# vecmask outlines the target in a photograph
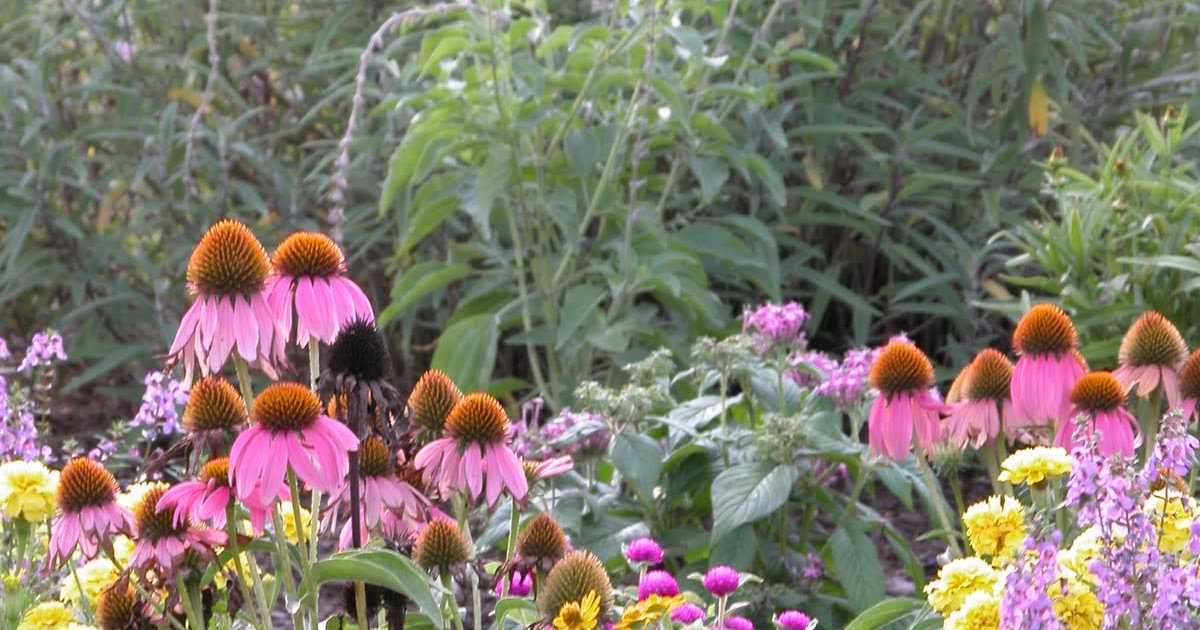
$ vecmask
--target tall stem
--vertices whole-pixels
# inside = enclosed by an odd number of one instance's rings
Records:
[[[450,614],[454,622],[454,627],[458,630],[464,630],[463,622],[460,613],[457,601],[454,595],[453,585],[448,571],[441,570],[441,580],[443,585],[446,590],[445,603],[449,609]]]
[[[955,535],[956,530],[952,527],[951,522],[945,511],[943,492],[926,458],[914,432],[914,440],[913,449],[919,466],[922,472],[929,490],[934,509],[943,531],[943,535],[956,557],[962,557],[962,552]]]
[[[503,570],[507,571],[514,556],[516,547],[520,522],[520,509],[517,502],[517,498],[513,497],[512,502],[512,511],[510,519],[510,530],[507,543],[505,562],[503,566]],[[501,576],[502,590],[501,597],[507,597],[511,586],[511,573],[507,576]]]
[[[320,370],[320,342],[315,336],[310,338],[308,345],[309,366],[310,376],[310,388],[315,392],[317,388]]]
[[[257,628],[263,628],[270,622],[269,611],[265,610],[261,622],[258,616],[259,611],[254,608],[255,598],[245,580],[248,574],[247,570],[243,567],[237,526],[235,505],[231,500],[226,509],[226,526],[228,542],[227,543],[232,554],[237,582],[246,606],[250,611],[251,622]],[[255,573],[252,577],[254,582],[259,601],[258,606],[266,608],[265,594],[262,590],[260,577]]]
[[[233,358],[237,377],[246,408],[249,414],[251,410],[251,405],[254,395],[251,387],[250,378],[248,367],[244,360],[235,351]]]
[[[318,613],[318,593],[315,587],[310,566],[311,562],[311,556],[309,552],[309,545],[316,546],[316,539],[309,540],[301,516],[301,507],[298,481],[294,472],[289,465],[287,475],[289,487],[292,498],[292,509],[297,539],[297,546],[300,553],[300,561],[303,583],[311,599],[311,606],[312,618],[316,621]],[[311,516],[315,521],[319,512],[312,512]]]
[[[297,595],[286,538],[286,529],[279,503],[275,503],[272,515],[276,548],[275,568],[278,579],[282,580],[284,591],[288,600],[286,608],[291,609]],[[292,614],[294,628],[303,628],[303,615],[297,607]],[[299,497],[293,495],[293,506]],[[299,529],[299,523],[297,519],[297,529]]]

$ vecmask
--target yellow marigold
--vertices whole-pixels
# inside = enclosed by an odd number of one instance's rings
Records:
[[[963,515],[962,519],[969,542],[977,554],[990,557],[994,565],[1001,560],[1012,555],[1021,544],[1026,535],[1026,526],[1024,518],[1024,507],[1015,499],[1008,496],[992,496],[987,499],[970,506]]]
[[[120,566],[128,566],[131,557],[135,546],[134,540],[124,535],[120,535],[112,539],[114,550],[114,555],[117,561]]]
[[[0,465],[0,508],[8,519],[20,518],[31,523],[40,523],[55,513],[55,495],[60,472],[49,470],[42,462],[11,461]]]
[[[553,626],[558,630],[591,630],[596,627],[600,605],[600,598],[594,590],[583,597],[581,601],[572,601],[564,603],[560,608],[558,615],[553,619]]]
[[[1150,495],[1143,507],[1144,512],[1150,519],[1158,533],[1158,547],[1161,552],[1181,553],[1188,547],[1194,515],[1194,501],[1189,497],[1184,497],[1176,493],[1168,494],[1163,490]]]
[[[74,574],[68,572],[61,581],[60,590],[60,599],[82,610],[81,594],[80,587],[90,606],[94,607],[100,592],[119,577],[119,572],[111,561],[105,558],[98,557],[80,566]],[[75,580],[78,575],[78,584]]]
[[[1052,593],[1052,606],[1055,614],[1068,630],[1099,630],[1103,626],[1104,616],[1104,608],[1095,594],[1088,585],[1070,579],[1067,583],[1065,592]],[[1056,592],[1062,588],[1058,583],[1052,587]]]
[[[972,556],[953,560],[941,568],[936,579],[925,586],[924,591],[931,607],[944,617],[960,608],[968,596],[977,591],[990,591],[997,585],[999,578],[997,573],[987,562]]]
[[[77,624],[77,619],[64,603],[57,601],[45,601],[27,610],[16,630],[64,630],[73,624]]]
[[[994,630],[1000,626],[1000,597],[991,591],[976,591],[968,596],[961,607],[947,617],[943,626],[944,630]]]
[[[668,597],[656,594],[651,594],[644,599],[626,607],[619,622],[614,626],[614,630],[631,630],[636,627],[644,628],[657,621],[665,615],[669,615],[676,608],[685,602],[685,598],[681,595]]]
[[[280,508],[283,518],[284,534],[287,541],[293,544],[298,544],[297,532],[292,504],[290,501],[284,500],[280,502]],[[300,517],[307,537],[311,532],[312,514],[301,506],[300,512]],[[251,528],[249,521],[243,521],[242,529],[247,530]]]
[[[1065,449],[1058,447],[1043,447],[1039,446],[1018,451],[1007,457],[1001,465],[1002,471],[997,479],[1002,482],[1032,485],[1043,482],[1045,478],[1068,474],[1074,465],[1074,459]]]

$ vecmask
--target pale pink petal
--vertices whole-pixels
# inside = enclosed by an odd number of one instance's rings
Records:
[[[499,471],[510,493],[518,500],[523,499],[528,492],[528,483],[522,465],[514,453],[506,445],[493,445],[497,452],[496,457],[499,463]]]
[[[1163,367],[1159,369],[1163,388],[1168,402],[1169,412],[1180,408],[1181,402],[1181,397],[1178,376],[1175,370],[1168,367]]]
[[[1153,365],[1139,367],[1137,371],[1138,385],[1137,394],[1139,398],[1144,398],[1154,390],[1159,384],[1159,366]]]
[[[234,299],[234,322],[235,320],[234,331],[237,349],[240,356],[249,363],[257,360],[259,335],[257,319],[249,303],[243,299]]]
[[[482,456],[479,444],[472,442],[468,447],[463,455],[463,469],[466,475],[466,480],[472,497],[478,497],[482,487],[482,466],[483,468]]]
[[[202,308],[199,324],[201,334],[200,337],[201,344],[198,348],[200,357],[206,356],[208,351],[212,346],[218,327],[218,308],[217,303],[218,297],[201,296],[197,301],[201,304]]]
[[[201,309],[200,305],[201,303],[198,299],[188,309],[182,319],[173,342],[170,348],[169,354],[174,355],[180,352],[187,344],[191,342],[191,338],[196,334],[196,328],[200,319]]]
[[[328,485],[322,473],[327,471],[318,470],[313,462],[314,452],[305,447],[300,438],[293,432],[289,432],[280,438],[286,443],[288,459],[296,476],[311,487],[324,491],[332,489]]]
[[[262,457],[267,460],[262,468],[261,481],[262,485],[259,490],[258,501],[261,505],[269,502],[275,491],[284,481],[288,467],[290,451],[287,445],[287,438],[290,434],[286,437],[277,433],[271,436],[268,449],[263,452]]]

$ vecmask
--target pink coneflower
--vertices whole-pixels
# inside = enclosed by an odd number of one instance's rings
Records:
[[[278,377],[277,367],[285,363],[286,333],[268,304],[264,287],[270,268],[265,250],[246,225],[234,220],[224,219],[214,224],[202,238],[193,253],[187,269],[188,288],[197,298],[183,318],[169,352],[170,360],[182,358],[185,370],[185,383],[191,382],[195,365],[199,365],[202,375],[219,372],[234,350],[249,364],[260,369],[273,379]]]
[[[313,488],[327,493],[335,491],[348,472],[348,452],[358,449],[358,440],[351,430],[322,413],[319,399],[312,391],[300,384],[283,382],[270,385],[255,398],[250,412],[255,424],[240,434],[233,444],[230,455],[230,483],[234,485],[239,498],[260,505],[274,505],[289,466],[301,480]]]
[[[286,336],[290,335],[294,310],[296,318],[295,337],[297,345],[306,346],[311,336],[329,345],[345,325],[354,321],[374,322],[374,315],[369,301],[360,287],[344,275],[346,271],[345,259],[341,250],[333,240],[323,234],[308,232],[296,232],[282,242],[271,257],[272,274],[266,281],[266,291],[270,306],[284,324]]]
[[[530,481],[538,481],[563,474],[573,469],[573,460],[568,454],[563,456],[555,457],[542,461],[525,461],[524,464]]]
[[[871,409],[868,425],[869,443],[871,452],[889,459],[901,460],[907,457],[914,442],[914,435],[921,448],[927,451],[937,442],[941,432],[939,413],[945,406],[933,396],[931,390],[934,380],[934,370],[927,356],[914,345],[905,341],[891,341],[882,351],[872,367],[869,378],[871,385],[880,392]]]
[[[989,348],[980,352],[963,371],[956,383],[960,383],[961,399],[950,406],[951,410],[945,428],[946,437],[961,448],[969,445],[978,449],[1001,433],[1001,409],[1005,418],[1013,415],[1012,403],[1009,396],[1013,367],[1009,359],[996,350]]]
[[[1197,407],[1197,403],[1200,398],[1200,348],[1192,353],[1184,363],[1179,372],[1180,406],[1182,416],[1185,422],[1189,423]]]
[[[134,507],[137,538],[129,564],[144,571],[154,564],[163,578],[171,578],[175,567],[183,561],[188,550],[194,550],[210,562],[217,563],[217,557],[213,547],[224,545],[226,541],[225,533],[220,530],[194,528],[186,515],[182,520],[176,519],[173,515],[159,512],[157,506],[168,490],[167,484],[158,484],[148,490]]]
[[[1077,381],[1071,392],[1070,401],[1073,405],[1061,421],[1054,444],[1071,452],[1076,445],[1075,436],[1076,423],[1072,420],[1081,415],[1086,416],[1084,431],[1089,434],[1099,432],[1101,436],[1097,447],[1101,455],[1118,454],[1131,458],[1142,441],[1141,429],[1136,420],[1125,408],[1126,396],[1124,389],[1112,374],[1103,371],[1089,372]]]
[[[111,551],[112,537],[118,533],[133,536],[134,520],[132,513],[115,502],[119,487],[113,475],[101,465],[87,458],[76,458],[67,463],[61,472],[56,493],[56,501],[61,515],[52,524],[49,546],[49,566],[53,566],[61,560],[66,560],[78,546],[85,561],[94,558],[101,547]]]
[[[1030,426],[1051,426],[1066,413],[1070,405],[1070,394],[1075,383],[1087,371],[1077,352],[1078,343],[1075,328],[1066,313],[1056,306],[1044,303],[1034,305],[1019,321],[1013,336],[1013,347],[1019,356],[1010,385],[1010,394],[1015,413],[1011,419],[1006,418],[1007,428]]]
[[[451,410],[445,422],[445,436],[424,446],[414,459],[415,466],[424,471],[426,482],[436,485],[442,497],[448,497],[453,491],[466,491],[474,500],[484,489],[484,477],[486,472],[486,497],[488,505],[494,505],[505,488],[518,500],[523,499],[528,490],[528,484],[520,462],[507,443],[511,436],[508,417],[498,400],[487,394],[475,393],[464,398]]]
[[[365,519],[362,524],[365,528],[375,527],[380,521],[381,515],[385,510],[394,510],[417,518],[423,515],[430,502],[421,492],[397,476],[392,454],[382,440],[370,435],[359,445],[360,469],[360,496]],[[327,512],[327,521],[332,522],[337,506],[350,504],[350,483],[344,480],[330,496],[329,505],[335,507]]]
[[[221,457],[209,461],[201,468],[197,480],[184,481],[173,486],[165,492],[157,505],[157,511],[173,510],[173,525],[178,526],[189,518],[193,521],[207,521],[216,529],[225,527],[227,511],[232,495],[229,479],[229,458]],[[252,528],[256,536],[261,533],[272,508],[271,504],[258,505],[252,502],[243,502],[247,507]],[[286,485],[278,489],[281,496],[289,499]],[[251,493],[255,496],[260,493]]]
[[[1118,355],[1119,368],[1113,372],[1114,376],[1128,392],[1135,384],[1137,396],[1144,398],[1161,385],[1171,410],[1180,408],[1181,401],[1180,396],[1178,370],[1188,355],[1187,346],[1176,327],[1168,320],[1156,311],[1148,311],[1136,320],[1123,338]]]

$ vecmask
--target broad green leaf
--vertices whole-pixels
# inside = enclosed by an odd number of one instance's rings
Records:
[[[357,550],[337,554],[313,564],[311,570],[314,583],[318,586],[333,581],[362,581],[389,589],[402,594],[412,600],[423,613],[430,616],[436,627],[442,624],[440,608],[433,594],[427,574],[408,558],[389,550]],[[306,592],[303,597],[311,596]]]
[[[485,389],[493,371],[499,337],[499,326],[493,314],[478,314],[452,322],[441,335],[430,366],[443,371],[464,391],[476,391]]]
[[[607,290],[594,285],[585,284],[572,287],[564,294],[559,324],[556,335],[555,349],[560,350],[571,340],[587,317],[594,313],[607,294]]]
[[[921,600],[910,598],[891,598],[882,601],[863,612],[846,626],[844,630],[876,630],[883,627],[892,622],[918,610],[925,604]]]
[[[495,199],[508,181],[511,170],[512,158],[511,152],[507,146],[494,143],[485,162],[476,175],[473,188],[464,208],[481,231],[485,240],[491,240],[491,230],[490,217]]]
[[[721,472],[714,480],[711,488],[713,511],[712,539],[715,543],[741,525],[755,522],[773,512],[786,502],[798,474],[794,466],[772,462],[752,462],[733,466]]]
[[[471,266],[460,263],[446,263],[438,261],[426,261],[413,266],[395,281],[391,293],[392,301],[379,316],[380,324],[385,325],[423,297],[475,272]]]
[[[614,440],[611,456],[613,465],[631,484],[641,499],[648,504],[653,498],[653,490],[658,482],[664,458],[662,449],[656,440],[644,435],[625,433],[621,433]]]
[[[456,35],[441,38],[429,53],[422,59],[421,68],[421,74],[431,74],[436,69],[438,64],[443,60],[459,53],[471,43],[464,37]]]
[[[516,613],[523,613],[522,618],[523,626],[527,617],[538,615],[538,609],[533,600],[527,598],[507,597],[496,602],[494,609],[494,615],[497,628],[503,628],[503,622],[507,617]]]
[[[885,594],[883,569],[874,544],[857,525],[858,524],[840,524],[831,536],[829,544],[834,570],[844,590],[852,608],[857,611],[862,611],[883,599]]]
[[[580,177],[585,177],[594,170],[599,158],[599,148],[595,139],[591,134],[583,130],[573,129],[567,133],[563,141],[567,160],[573,172]]]
[[[704,202],[709,202],[713,200],[729,178],[730,168],[724,160],[715,157],[707,158],[694,155],[689,161],[689,165],[701,188],[701,197]]]
[[[778,170],[758,154],[747,154],[744,159],[748,168],[759,176],[775,205],[782,207],[787,204],[787,195],[783,179]]]

